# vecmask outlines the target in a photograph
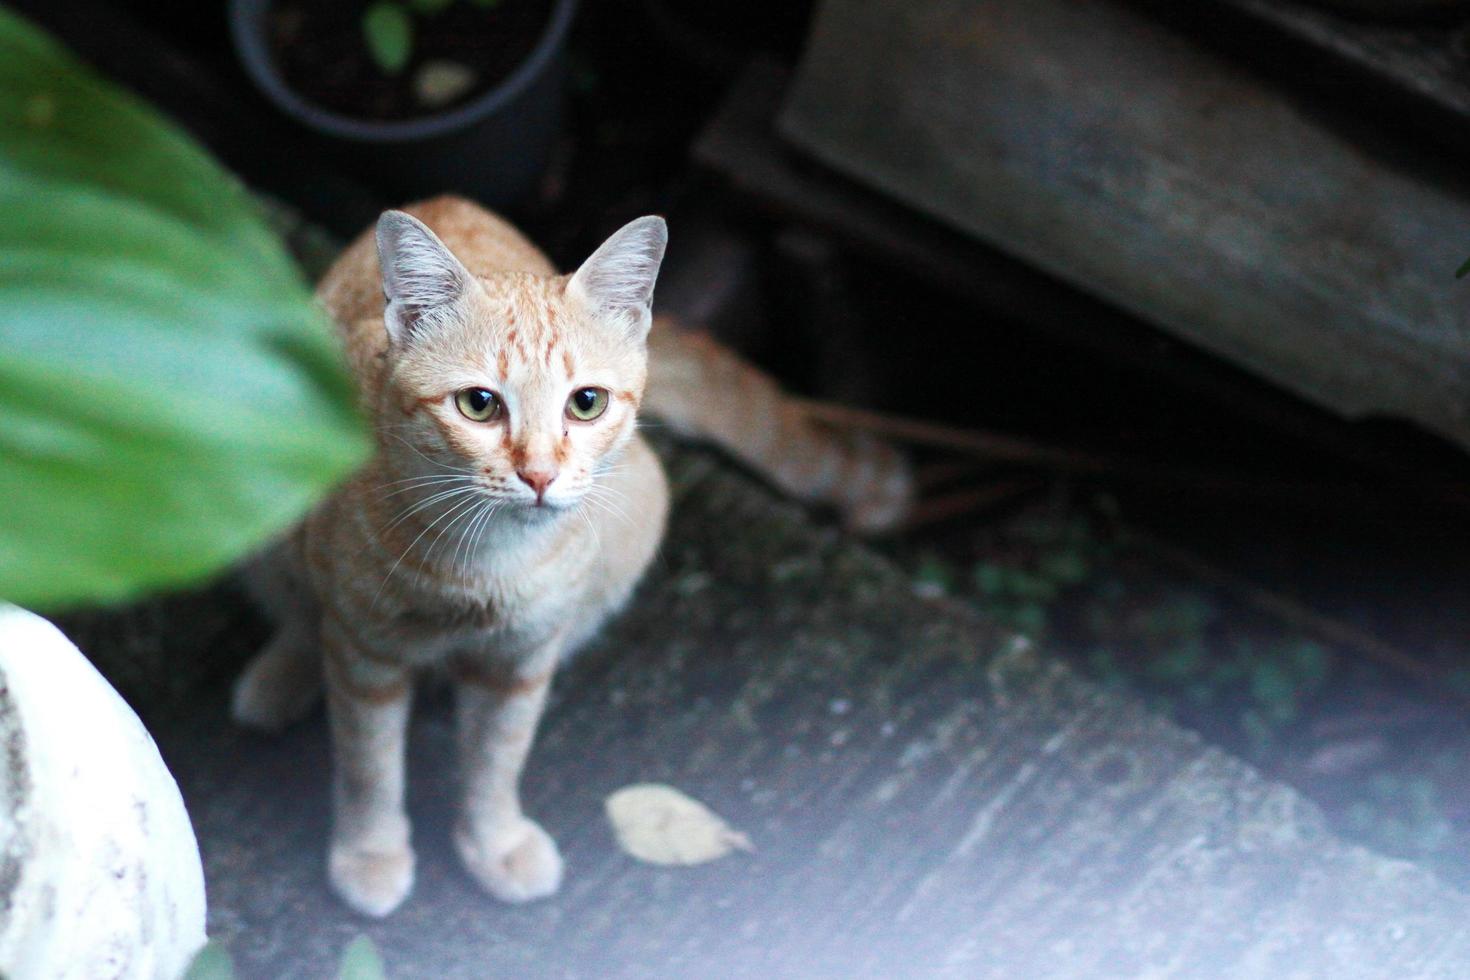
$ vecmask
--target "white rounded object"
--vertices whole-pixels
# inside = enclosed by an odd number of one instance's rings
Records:
[[[102,980],[106,978],[178,980],[205,939],[204,881],[197,845],[180,793],[147,731],[125,702],[59,630],[42,617],[0,603],[0,975],[13,980]]]

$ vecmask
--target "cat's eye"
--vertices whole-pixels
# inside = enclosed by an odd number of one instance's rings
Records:
[[[594,387],[585,387],[573,392],[566,405],[566,412],[570,417],[580,421],[592,421],[602,415],[608,406],[609,394],[605,389]]]
[[[476,422],[486,422],[494,420],[502,413],[502,400],[493,392],[484,388],[473,387],[461,390],[456,395],[456,404],[460,412],[467,418]]]

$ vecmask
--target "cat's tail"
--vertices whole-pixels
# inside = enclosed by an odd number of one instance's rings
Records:
[[[803,500],[835,506],[850,528],[868,533],[891,529],[906,517],[913,503],[914,481],[908,460],[890,446],[864,434],[837,432],[810,419],[797,401],[782,391],[774,380],[701,331],[687,329],[665,316],[658,316],[649,337],[649,382],[642,407],[683,437],[711,442],[759,473],[784,492]]]

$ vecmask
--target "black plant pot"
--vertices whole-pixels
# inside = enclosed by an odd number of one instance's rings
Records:
[[[408,120],[380,121],[351,118],[308,102],[284,83],[266,44],[265,19],[273,0],[230,0],[231,31],[237,53],[254,83],[279,110],[307,129],[323,151],[336,157],[345,169],[365,174],[386,190],[410,198],[449,192],[463,193],[492,206],[507,207],[528,194],[543,171],[560,125],[566,38],[577,0],[554,0],[551,18],[532,52],[508,77],[476,99],[447,111]]]

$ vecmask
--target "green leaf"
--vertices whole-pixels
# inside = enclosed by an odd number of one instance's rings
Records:
[[[941,556],[927,550],[920,558],[918,566],[914,573],[914,585],[935,594],[947,594],[953,590],[954,582],[953,571]]]
[[[401,72],[407,64],[412,53],[413,25],[408,11],[398,4],[389,0],[380,0],[367,8],[362,18],[362,28],[367,49],[376,64],[386,74],[395,75]]]
[[[415,12],[426,15],[433,15],[441,12],[450,6],[453,0],[410,0],[410,5]]]
[[[1006,570],[1000,565],[989,562],[981,562],[974,567],[973,574],[976,587],[983,596],[996,596],[1004,591],[1006,584]]]
[[[232,959],[224,946],[215,940],[210,940],[195,955],[181,980],[234,980],[234,975]]]
[[[296,269],[242,187],[190,140],[146,106],[93,75],[30,23],[0,8],[0,317],[0,598],[37,608],[126,598],[148,589],[186,584],[219,570],[296,520],[324,490],[360,463],[368,446],[336,341]]]
[[[1069,586],[1077,585],[1085,580],[1091,571],[1086,557],[1077,551],[1057,551],[1042,556],[1038,563],[1038,570],[1046,578],[1060,585]]]
[[[1457,279],[1463,278],[1468,274],[1470,274],[1470,258],[1468,258],[1458,268],[1455,275]]]
[[[381,959],[375,946],[369,937],[361,934],[347,946],[342,957],[339,974],[340,980],[386,980],[386,974]]]
[[[1149,676],[1162,681],[1175,682],[1183,682],[1199,673],[1208,657],[1202,643],[1195,640],[1185,639],[1153,660],[1147,665],[1146,672]]]

